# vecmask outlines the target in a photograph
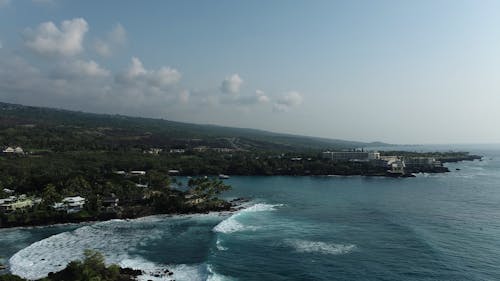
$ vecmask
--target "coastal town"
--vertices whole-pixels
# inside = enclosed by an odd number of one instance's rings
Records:
[[[207,149],[203,151],[174,148],[152,148],[142,151],[142,156],[155,161],[163,158],[179,160],[188,155],[193,159],[193,154],[203,159],[209,158],[214,168],[205,172],[188,169],[189,162],[177,162],[178,166],[160,167],[156,169],[141,169],[145,166],[120,169],[112,166],[110,171],[94,176],[94,185],[91,179],[82,175],[72,179],[66,179],[66,184],[49,183],[44,186],[35,186],[28,189],[19,187],[8,186],[5,174],[0,180],[2,186],[0,204],[0,227],[4,227],[28,224],[42,224],[56,222],[94,220],[137,216],[155,213],[149,206],[158,198],[170,203],[170,208],[163,209],[164,212],[186,212],[213,209],[223,209],[228,207],[221,203],[207,207],[206,203],[214,200],[193,186],[183,186],[182,179],[186,177],[196,177],[208,180],[224,180],[235,175],[246,175],[230,168],[232,163],[242,157],[255,163],[274,163],[272,171],[254,170],[253,175],[301,175],[305,176],[352,175],[398,177],[412,177],[416,173],[440,173],[450,171],[442,164],[450,162],[481,159],[480,156],[454,152],[443,153],[381,152],[362,149],[357,149],[337,151],[329,150],[316,153],[283,153],[263,155],[259,153],[241,152],[237,155],[234,151]],[[4,147],[1,157],[4,164],[25,159],[39,160],[42,156],[18,146]],[[229,168],[224,168],[223,164],[213,164],[215,159],[224,159],[229,162]],[[225,187],[218,182],[217,187]],[[101,178],[96,181],[95,176]]]

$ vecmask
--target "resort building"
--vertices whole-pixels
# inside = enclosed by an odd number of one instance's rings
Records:
[[[326,151],[322,153],[322,157],[323,159],[327,159],[335,161],[367,161],[380,159],[380,153],[376,152],[354,151],[344,151],[338,152]]]
[[[434,158],[430,157],[406,157],[404,160],[407,167],[417,167],[415,168],[422,167],[438,167],[442,166],[442,163]]]

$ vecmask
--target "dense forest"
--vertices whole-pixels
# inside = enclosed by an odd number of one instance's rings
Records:
[[[215,148],[225,148],[239,150],[299,151],[314,149],[342,149],[366,146],[379,146],[385,144],[379,143],[368,143],[321,138],[273,133],[260,130],[225,127],[220,126],[191,124],[158,119],[87,113],[56,109],[0,103],[0,144],[7,145],[18,145],[32,149],[47,149],[53,151],[98,150],[124,151],[135,148],[143,149],[151,147],[178,148],[190,148],[204,146]]]

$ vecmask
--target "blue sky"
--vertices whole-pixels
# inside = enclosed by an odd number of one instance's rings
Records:
[[[156,117],[179,121],[247,127],[299,134],[367,141],[377,140],[395,143],[477,143],[500,142],[500,131],[495,129],[500,120],[500,1],[258,1],[110,1],[0,0],[0,101],[65,108],[94,112]]]

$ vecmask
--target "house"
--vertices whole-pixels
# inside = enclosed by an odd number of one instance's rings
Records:
[[[170,152],[171,153],[175,153],[180,154],[185,153],[185,149],[170,149],[169,153]]]
[[[106,211],[111,212],[116,211],[116,210],[118,207],[119,202],[119,198],[114,194],[110,195],[112,196],[105,197],[103,198],[102,203],[102,207],[105,208]]]
[[[5,188],[3,190],[4,193],[10,194],[14,193],[14,190],[9,189]]]
[[[19,147],[14,148],[10,147],[8,147],[2,151],[3,153],[14,154],[24,154],[24,152],[22,148],[18,146]]]
[[[143,152],[143,153],[148,154],[156,155],[160,154],[163,150],[164,149],[156,148],[152,148],[148,150]]]
[[[404,171],[405,167],[405,162],[401,160],[397,160],[397,161],[392,162],[389,167],[391,168],[387,171],[391,174],[395,174],[402,175],[406,172]]]
[[[126,175],[126,172],[122,170],[118,170],[120,171],[115,171],[112,173],[119,175]]]
[[[65,211],[69,214],[70,213],[74,213],[78,212],[82,210],[85,204],[86,199],[82,197],[78,196],[75,196],[71,197],[65,197],[61,202],[53,204],[53,208],[56,210],[61,211]]]
[[[130,171],[130,174],[133,175],[137,175],[142,176],[146,175],[146,171],[136,170],[132,171]]]
[[[149,186],[146,184],[137,184],[139,183],[135,184],[136,187],[142,188],[146,188]]]
[[[22,195],[18,197],[14,196],[10,196],[9,198],[1,199],[0,200],[1,204],[0,205],[0,209],[4,212],[10,212],[18,210],[21,210],[33,207],[34,203],[32,199],[28,198],[24,195]]]
[[[168,174],[171,175],[179,175],[180,173],[180,171],[179,170],[171,169],[172,170],[168,170]]]
[[[14,149],[12,147],[8,147],[1,152],[5,153],[14,153]]]
[[[189,205],[197,205],[202,203],[206,200],[205,199],[197,196],[193,194],[188,194],[183,197],[188,200],[185,202]]]
[[[198,147],[194,147],[193,150],[193,151],[198,152],[204,152],[208,150],[208,147],[204,146],[196,146]]]

